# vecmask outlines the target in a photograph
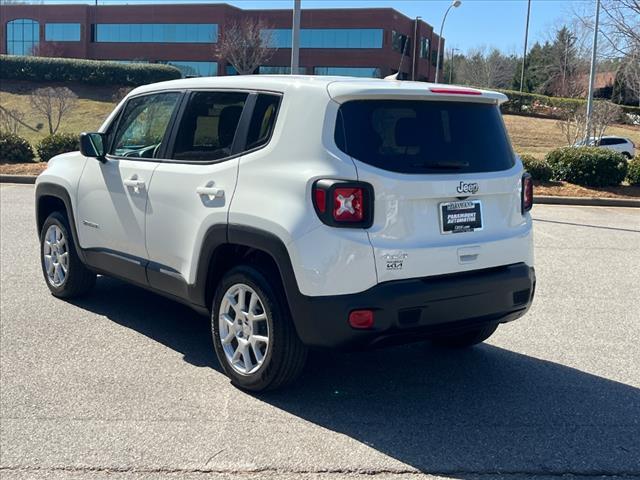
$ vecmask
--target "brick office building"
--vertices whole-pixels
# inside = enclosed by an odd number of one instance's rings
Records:
[[[215,41],[224,34],[225,26],[249,17],[261,19],[269,27],[271,43],[277,48],[272,57],[259,68],[259,73],[287,73],[290,60],[292,10],[245,10],[225,4],[123,5],[5,5],[0,8],[0,52],[17,55],[34,54],[87,59],[170,63],[181,69],[185,75],[226,75],[236,73],[224,59],[215,56]],[[435,77],[438,37],[428,23],[409,18],[391,8],[360,8],[356,9],[318,9],[302,11],[300,61],[302,73],[313,74],[371,76],[382,77],[396,72],[403,56],[400,78],[432,81]]]

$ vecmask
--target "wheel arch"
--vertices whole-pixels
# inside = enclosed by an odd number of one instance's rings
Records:
[[[283,287],[289,308],[293,312],[299,291],[292,265],[287,249],[283,241],[272,233],[251,227],[230,224],[224,231],[219,227],[213,227],[205,236],[198,265],[194,295],[194,302],[211,308],[215,288],[222,276],[230,269],[240,264],[249,262],[255,265],[259,265],[276,274]]]
[[[62,211],[66,216],[76,249],[77,254],[82,262],[86,264],[83,252],[78,240],[77,231],[71,198],[67,190],[63,186],[51,183],[38,183],[36,187],[36,199],[35,203],[36,209],[36,224],[38,237],[41,233],[42,228],[47,217],[55,211]]]

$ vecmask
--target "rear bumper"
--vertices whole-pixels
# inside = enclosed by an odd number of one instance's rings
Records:
[[[356,294],[316,297],[297,295],[289,300],[298,333],[303,342],[310,346],[350,349],[363,348],[395,343],[400,343],[427,338],[435,333],[463,331],[487,324],[512,321],[526,313],[533,299],[535,288],[535,270],[523,263],[469,272],[439,276],[386,282]],[[355,330],[348,323],[349,312],[360,309],[374,309],[374,327],[367,330]]]

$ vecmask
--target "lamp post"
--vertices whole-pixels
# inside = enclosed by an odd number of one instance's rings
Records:
[[[520,89],[520,93],[523,93],[525,75],[526,61],[527,50],[528,38],[529,25],[531,6],[531,0],[528,0],[527,15],[526,20],[525,35],[523,55],[522,62],[521,70]]]
[[[461,0],[453,0],[451,4],[446,11],[442,21],[438,42],[437,57],[436,69],[435,78],[435,83],[438,83],[440,62],[441,46],[442,37],[444,25],[448,14],[451,8],[457,8],[462,4]]]
[[[587,105],[587,112],[585,138],[587,146],[591,135],[592,116],[593,108],[593,98],[594,84],[597,65],[596,63],[597,57],[597,42],[599,23],[600,0],[596,0],[596,7],[594,31],[590,71]]]
[[[294,75],[299,73],[299,54],[300,32],[301,8],[301,0],[294,0],[293,18],[292,27],[292,37],[291,60],[290,74]]]
[[[417,16],[414,21],[414,40],[413,44],[412,67],[412,71],[411,80],[413,81],[415,80],[416,62],[418,43],[418,23],[423,17]]]
[[[451,51],[450,69],[449,76],[449,84],[452,84],[452,78],[454,62],[455,52],[460,50],[456,48],[452,48]]]

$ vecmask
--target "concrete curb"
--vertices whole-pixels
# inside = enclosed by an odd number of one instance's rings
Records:
[[[576,197],[554,196],[534,196],[534,204],[574,205],[581,206],[600,206],[623,207],[631,207],[640,208],[640,199],[611,198],[593,197]]]
[[[550,196],[534,196],[534,204],[574,205],[583,206],[602,206],[625,207],[631,207],[640,208],[640,199],[603,198],[589,197],[572,197]],[[28,175],[12,175],[0,174],[0,183],[34,184],[37,177]]]
[[[0,174],[0,183],[7,183],[30,184],[35,184],[36,178],[38,177],[31,175],[14,175]]]

